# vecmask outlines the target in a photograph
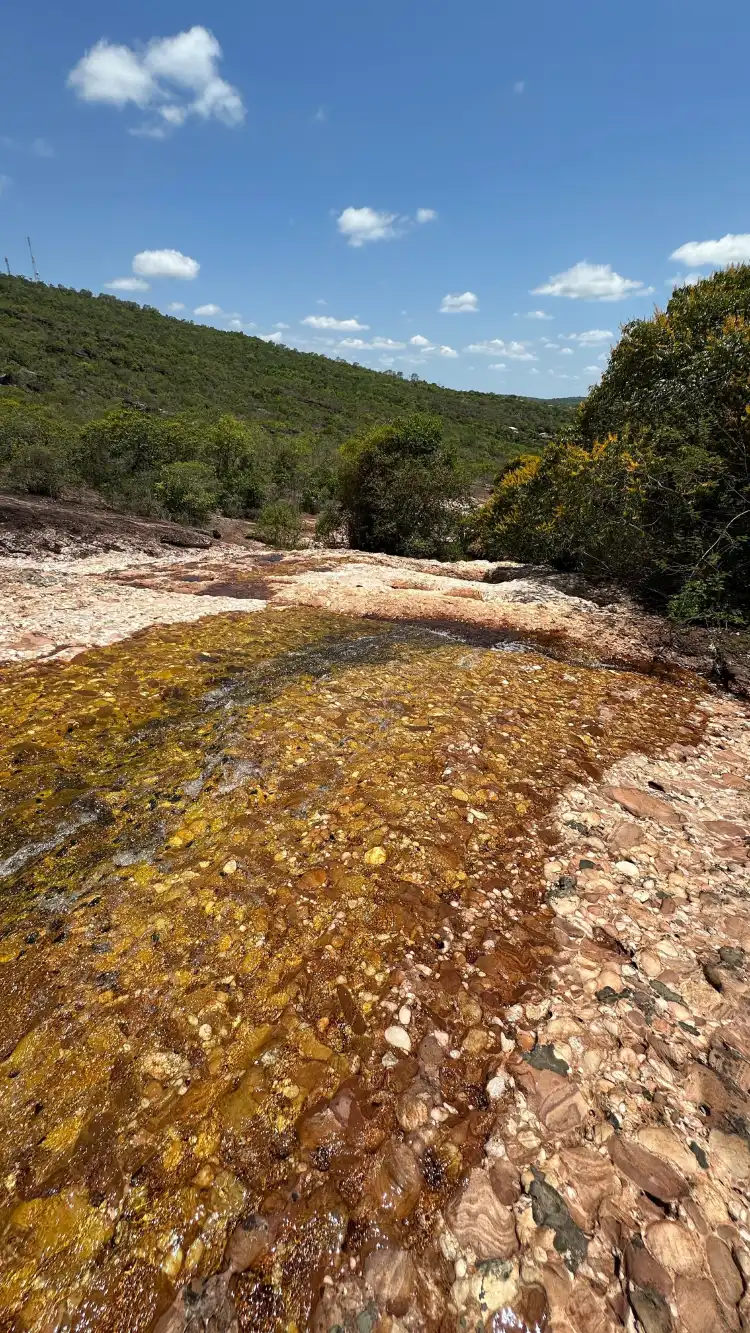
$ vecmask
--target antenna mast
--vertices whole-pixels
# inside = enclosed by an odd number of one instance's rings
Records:
[[[5,263],[8,277],[9,276],[11,276],[11,272],[8,258],[9,257],[5,256]]]
[[[27,242],[31,260],[33,280],[39,282],[39,274],[36,265],[36,263],[32,248],[30,237],[27,235]]]

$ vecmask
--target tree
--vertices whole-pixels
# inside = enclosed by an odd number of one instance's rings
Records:
[[[212,469],[204,463],[196,461],[179,461],[166,464],[160,470],[156,490],[164,508],[171,518],[194,523],[203,523],[215,507],[217,498],[218,482]]]
[[[492,499],[480,515],[475,530],[479,548],[486,553],[540,558],[618,580],[669,608],[677,618],[735,622],[750,611],[750,266],[737,266],[674,292],[665,310],[626,325],[602,379],[581,406],[571,432],[536,461],[520,460],[499,478]]]
[[[456,549],[461,500],[465,497],[465,484],[453,454],[444,447],[441,419],[415,413],[385,426],[376,427],[363,436],[349,441],[342,450],[338,492],[351,546],[360,549],[395,554],[446,557]]]

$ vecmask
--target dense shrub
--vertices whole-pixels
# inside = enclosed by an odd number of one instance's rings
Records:
[[[342,450],[338,495],[351,547],[400,555],[447,558],[458,550],[458,531],[466,486],[453,454],[444,446],[441,419],[415,414],[377,428],[347,443]]]
[[[54,497],[59,495],[72,470],[71,445],[73,432],[40,405],[5,397],[0,399],[0,485],[9,490]]]
[[[302,535],[302,522],[300,512],[296,505],[287,501],[276,501],[263,507],[258,517],[255,535],[261,540],[272,546],[289,549],[299,547]]]
[[[601,382],[582,404],[569,438],[548,447],[541,459],[520,458],[499,476],[491,499],[474,527],[475,548],[490,556],[537,559],[617,580],[669,608],[681,620],[736,621],[750,611],[750,267],[741,265],[676,291],[664,311],[626,325]]]
[[[166,512],[172,519],[195,523],[204,522],[216,505],[218,482],[212,469],[204,463],[197,461],[178,461],[162,465],[155,490]]]

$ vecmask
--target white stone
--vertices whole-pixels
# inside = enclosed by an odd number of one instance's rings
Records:
[[[497,1074],[486,1084],[486,1091],[491,1100],[497,1100],[501,1099],[505,1092],[507,1086],[505,1076],[501,1074]]]
[[[411,1039],[407,1031],[402,1027],[394,1025],[385,1030],[385,1040],[392,1046],[407,1053],[411,1052],[412,1044]]]

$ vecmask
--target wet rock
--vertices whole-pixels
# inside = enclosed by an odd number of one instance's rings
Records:
[[[420,1195],[423,1179],[418,1160],[408,1146],[392,1139],[387,1146],[380,1164],[376,1169],[365,1186],[365,1195],[370,1204],[379,1211],[391,1215],[398,1220],[403,1220],[412,1213]]]
[[[574,1287],[566,1308],[566,1315],[576,1333],[617,1333],[619,1321],[616,1322],[604,1296],[594,1290],[590,1284],[579,1279]]]
[[[656,1261],[672,1273],[687,1276],[698,1276],[701,1272],[703,1264],[703,1252],[698,1238],[681,1224],[670,1220],[666,1220],[652,1225],[646,1233],[646,1245]]]
[[[489,1177],[493,1188],[500,1202],[507,1207],[512,1207],[520,1196],[521,1192],[519,1174],[515,1167],[508,1161],[496,1160],[489,1169]]]
[[[238,1333],[239,1327],[234,1303],[228,1291],[229,1273],[203,1279],[194,1279],[179,1293],[173,1304],[158,1321],[154,1328],[154,1333],[204,1333],[209,1329],[214,1333]]]
[[[517,1251],[518,1245],[512,1213],[508,1207],[501,1203],[493,1188],[489,1175],[477,1167],[471,1173],[461,1193],[455,1197],[447,1209],[446,1218],[462,1249],[473,1251],[479,1260],[508,1259]]]
[[[239,1222],[230,1236],[226,1252],[226,1259],[233,1272],[243,1272],[251,1266],[267,1247],[269,1242],[269,1226],[265,1218],[258,1214],[250,1214]]]
[[[614,1166],[646,1193],[664,1202],[674,1201],[689,1193],[689,1187],[683,1176],[668,1164],[639,1144],[615,1134],[608,1141],[608,1149]]]
[[[560,1153],[560,1169],[575,1191],[575,1201],[569,1201],[569,1206],[576,1220],[587,1231],[593,1229],[600,1205],[605,1198],[616,1198],[620,1191],[620,1181],[610,1161],[585,1144],[575,1147],[563,1148]]]
[[[546,1180],[538,1168],[532,1167],[533,1179],[529,1186],[528,1192],[532,1200],[532,1209],[534,1220],[539,1227],[551,1227],[555,1234],[554,1248],[563,1256],[566,1265],[574,1274],[586,1257],[588,1246],[588,1239],[583,1231],[573,1220],[564,1199]]]
[[[683,1175],[690,1179],[697,1175],[696,1158],[687,1145],[681,1141],[674,1131],[662,1125],[649,1125],[639,1129],[637,1136],[638,1143],[650,1151],[664,1158]]]
[[[391,1315],[402,1316],[407,1313],[414,1289],[416,1275],[413,1261],[407,1250],[381,1249],[371,1254],[366,1261],[364,1271],[365,1281],[379,1305]]]
[[[410,1091],[405,1093],[399,1098],[396,1108],[396,1115],[399,1125],[405,1132],[410,1133],[423,1127],[429,1122],[431,1104],[428,1096]]]
[[[412,1045],[411,1039],[407,1031],[401,1026],[395,1025],[387,1028],[384,1035],[387,1043],[395,1048],[408,1054],[411,1051]]]

